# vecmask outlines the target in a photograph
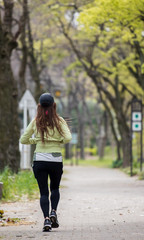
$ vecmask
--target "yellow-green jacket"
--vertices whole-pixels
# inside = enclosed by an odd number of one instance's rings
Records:
[[[65,120],[61,117],[60,116],[61,121],[60,122],[63,133],[63,135],[62,137],[56,128],[55,126],[54,131],[53,130],[49,128],[49,134],[48,139],[45,134],[44,137],[45,142],[43,143],[42,143],[40,134],[41,133],[37,132],[36,123],[36,119],[32,120],[26,129],[23,135],[21,136],[20,141],[23,144],[36,144],[36,147],[35,152],[53,153],[54,152],[61,152],[62,146],[67,143],[72,139],[72,136],[67,124]],[[34,138],[32,138],[32,136],[34,133]]]

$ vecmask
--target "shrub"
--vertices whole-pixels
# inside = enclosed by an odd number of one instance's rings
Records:
[[[144,172],[141,172],[137,175],[139,176],[138,179],[140,180],[144,180]]]
[[[13,187],[14,177],[11,171],[8,167],[5,167],[4,171],[1,173],[0,177],[0,181],[3,182],[2,197],[4,199],[13,199],[13,193],[12,189]]]
[[[114,160],[112,163],[112,168],[118,168],[122,167],[123,163],[123,160],[121,159],[116,159],[118,160]]]
[[[86,151],[84,152],[93,156],[96,156],[97,154],[97,148],[96,147],[94,148],[87,148],[83,149]]]

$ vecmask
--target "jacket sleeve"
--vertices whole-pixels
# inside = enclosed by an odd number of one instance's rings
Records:
[[[34,121],[33,119],[27,127],[25,131],[22,136],[21,135],[20,142],[23,144],[36,144],[36,139],[35,138],[31,138],[32,134],[33,136],[34,130]]]
[[[63,143],[65,144],[71,141],[72,137],[70,130],[66,122],[62,117],[61,119],[62,123],[61,127],[62,127],[63,134],[62,139],[63,137],[62,142]]]

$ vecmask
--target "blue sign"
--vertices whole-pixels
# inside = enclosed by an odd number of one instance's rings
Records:
[[[77,144],[78,142],[78,134],[76,133],[72,133],[72,139],[70,143],[73,144]]]

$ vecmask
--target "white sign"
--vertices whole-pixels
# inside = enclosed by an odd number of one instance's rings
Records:
[[[142,113],[140,112],[132,112],[132,121],[141,121],[142,119]]]
[[[28,109],[32,108],[36,108],[37,105],[35,100],[30,91],[28,90],[26,90],[19,103],[19,108],[23,110],[24,108],[25,102],[27,102],[27,107]]]
[[[141,131],[142,129],[142,123],[140,122],[132,122],[132,130],[135,131]]]
[[[29,112],[30,121],[35,117],[36,113],[36,109],[37,105],[35,100],[30,91],[28,90],[26,90],[19,103],[19,109],[23,110],[23,113],[24,117],[23,115],[24,121],[23,120],[24,124],[24,131],[26,128],[28,123],[27,120],[27,109]]]
[[[19,109],[22,110],[23,110],[23,130],[24,132],[28,124],[28,117],[27,112],[29,112],[30,121],[35,117],[36,113],[36,109],[37,105],[35,100],[30,91],[28,90],[26,90],[19,103]],[[20,142],[21,158],[21,168],[24,169],[30,168],[30,163],[31,159],[30,154],[30,145],[22,145],[22,147]]]

